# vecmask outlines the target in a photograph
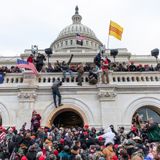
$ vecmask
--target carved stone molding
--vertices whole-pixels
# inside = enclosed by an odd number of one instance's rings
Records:
[[[117,95],[113,90],[111,91],[101,90],[98,92],[98,96],[100,100],[107,100],[105,101],[110,100],[115,100],[115,98]]]
[[[22,91],[19,93],[18,94],[19,101],[25,102],[34,101],[36,100],[37,95],[35,91],[29,91],[31,92],[27,91]]]

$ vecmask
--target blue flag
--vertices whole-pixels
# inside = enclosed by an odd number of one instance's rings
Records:
[[[0,84],[2,84],[4,80],[4,73],[0,73]]]

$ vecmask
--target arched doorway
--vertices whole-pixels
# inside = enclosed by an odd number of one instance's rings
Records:
[[[83,127],[84,123],[84,122],[81,116],[79,116],[81,115],[77,113],[74,111],[70,110],[66,111],[68,110],[64,111],[63,111],[59,113],[55,116],[54,116],[52,120],[52,124],[53,124],[57,127],[70,127],[68,128],[73,127]]]
[[[143,122],[148,121],[151,117],[153,120],[153,121],[160,124],[160,110],[157,109],[157,108],[150,106],[146,106],[142,107],[138,109],[137,110],[133,116],[133,119],[135,115],[138,114]]]

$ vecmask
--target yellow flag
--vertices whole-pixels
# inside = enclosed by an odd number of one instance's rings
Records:
[[[121,40],[123,31],[123,28],[119,25],[116,23],[112,21],[110,21],[109,34],[109,35],[113,36],[118,39]]]

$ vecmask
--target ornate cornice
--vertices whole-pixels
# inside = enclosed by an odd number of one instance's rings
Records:
[[[102,101],[111,101],[115,100],[115,98],[117,95],[114,90],[106,91],[108,90],[101,90],[98,92],[98,96],[101,102]]]
[[[17,96],[18,96],[20,102],[31,102],[35,101],[37,97],[37,93],[34,91],[23,91],[19,92]]]

